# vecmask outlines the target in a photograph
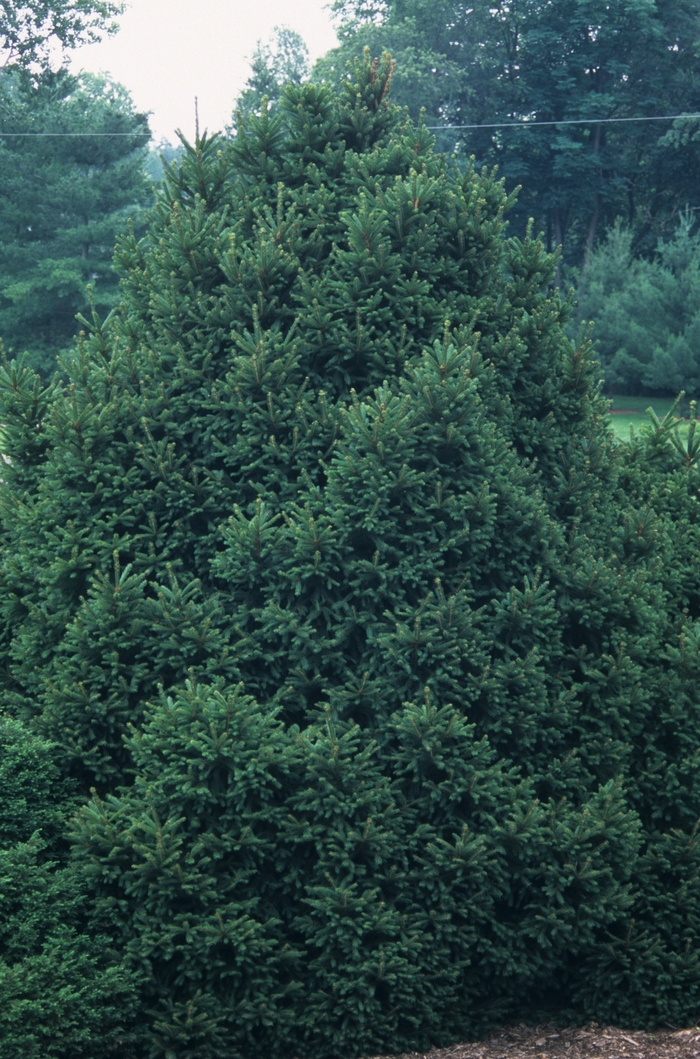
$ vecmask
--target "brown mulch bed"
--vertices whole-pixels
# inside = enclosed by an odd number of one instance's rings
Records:
[[[522,1025],[499,1029],[485,1040],[427,1052],[409,1053],[399,1056],[374,1056],[367,1059],[565,1059],[622,1059],[626,1057],[637,1057],[645,1059],[689,1059],[700,1056],[700,1027],[682,1030],[661,1030],[651,1033],[596,1026],[594,1022],[587,1026],[564,1030],[548,1023],[533,1027]]]

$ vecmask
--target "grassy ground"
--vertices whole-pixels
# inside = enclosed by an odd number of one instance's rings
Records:
[[[611,417],[613,428],[617,437],[628,442],[630,438],[630,427],[637,433],[641,427],[651,422],[646,410],[651,406],[659,419],[663,419],[669,412],[674,402],[672,398],[657,398],[626,396],[615,395],[612,399]],[[679,425],[683,431],[682,419],[688,415],[688,402],[685,398],[675,413],[680,414]]]

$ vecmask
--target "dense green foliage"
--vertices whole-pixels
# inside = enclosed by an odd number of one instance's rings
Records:
[[[123,310],[81,342],[63,380],[43,388],[26,365],[9,364],[0,375],[0,413],[9,460],[0,490],[3,548],[0,587],[3,697],[12,715],[58,747],[65,780],[98,790],[75,824],[71,866],[122,953],[122,989],[142,975],[141,1010],[128,1027],[148,1040],[122,1046],[122,1057],[331,1059],[450,1043],[501,1018],[559,1016],[646,1026],[695,1022],[700,1001],[698,890],[700,596],[696,578],[698,444],[675,439],[666,425],[624,452],[612,440],[590,348],[566,339],[567,306],[548,294],[556,263],[535,238],[507,239],[503,215],[512,202],[492,175],[454,166],[432,150],[430,133],[388,104],[391,64],[363,61],[340,94],[311,85],[285,89],[276,114],[244,120],[234,141],[202,139],[170,170],[145,239],[122,238],[117,258],[123,281]]]
[[[635,258],[632,253],[632,233],[618,224],[613,228],[605,241],[591,256],[577,288],[574,324],[589,320],[594,322],[592,333],[604,371],[607,392],[611,393],[669,395],[674,397],[683,389],[692,397],[700,393],[700,233],[693,230],[692,218],[686,213],[671,239],[660,240],[654,258]]]
[[[149,132],[147,116],[136,113],[126,89],[104,78],[86,74],[74,77],[60,71],[31,78],[17,73],[0,76],[0,128],[25,135],[0,138],[0,179],[3,191],[0,207],[0,336],[7,347],[17,354],[28,351],[30,363],[49,378],[56,369],[56,355],[70,346],[80,326],[75,314],[89,312],[90,294],[98,311],[104,316],[119,302],[118,279],[111,265],[116,237],[131,222],[143,232],[143,210],[152,192],[143,170]]]
[[[399,62],[393,96],[417,118],[421,107],[426,108],[427,124],[441,126],[543,121],[584,123],[521,129],[500,127],[440,133],[440,146],[476,156],[477,164],[497,164],[509,187],[523,185],[512,219],[520,234],[531,216],[545,235],[548,249],[562,244],[566,261],[579,266],[594,245],[597,233],[622,215],[635,232],[635,251],[652,251],[664,226],[687,206],[700,206],[698,120],[606,124],[602,119],[699,113],[700,107],[700,5],[697,0],[528,0],[516,3],[493,0],[335,0],[341,46],[319,61],[314,74],[334,82],[346,74],[346,63],[365,45],[376,55],[388,48]]]
[[[0,716],[0,1037],[3,1059],[94,1058],[98,1046],[107,1055],[136,1041],[130,1027],[136,1022],[138,989],[135,975],[123,968],[112,939],[113,925],[105,911],[98,912],[82,875],[67,862],[66,830],[68,817],[79,807],[74,784],[62,777],[58,750],[13,719]]]

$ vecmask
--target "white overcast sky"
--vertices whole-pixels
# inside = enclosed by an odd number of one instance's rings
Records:
[[[138,111],[150,111],[154,139],[175,142],[175,129],[180,127],[188,138],[194,135],[194,100],[197,96],[201,130],[218,131],[230,120],[233,103],[251,71],[247,62],[259,39],[267,40],[276,25],[287,25],[303,36],[313,60],[335,45],[336,38],[323,0],[142,0],[129,0],[125,13],[119,18],[120,32],[98,43],[75,50],[71,57],[71,69],[108,73],[130,90]]]

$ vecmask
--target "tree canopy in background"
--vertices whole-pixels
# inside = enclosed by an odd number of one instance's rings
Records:
[[[174,144],[164,138],[158,144],[150,145],[144,165],[145,172],[149,179],[155,183],[161,181],[168,166],[182,157],[184,150],[182,142]]]
[[[152,196],[144,168],[150,132],[146,115],[136,113],[127,90],[107,78],[88,74],[74,76],[57,67],[67,50],[117,29],[112,19],[123,10],[123,3],[109,0],[52,0],[25,4],[10,0],[0,9],[0,183],[0,339],[14,352],[28,351],[31,363],[49,376],[56,368],[56,355],[68,346],[78,330],[77,313],[90,311],[90,301],[103,314],[116,304],[118,283],[111,262],[116,237],[130,219],[140,229],[143,208]]]
[[[700,394],[700,233],[695,230],[692,216],[686,213],[670,238],[660,240],[655,255],[648,257],[634,257],[632,253],[632,232],[618,223],[592,254],[578,286],[573,332],[577,322],[590,321],[609,392],[616,394],[676,395],[683,389],[692,397]]]
[[[118,302],[118,279],[111,265],[116,238],[130,220],[139,229],[143,228],[143,207],[152,200],[151,184],[143,172],[150,132],[146,116],[135,111],[127,90],[108,79],[89,74],[73,75],[48,70],[36,75],[6,71],[0,75],[0,129],[25,135],[0,137],[0,176],[3,192],[0,202],[0,336],[8,349],[30,353],[30,362],[50,376],[55,369],[55,355],[70,344],[79,327],[75,314],[89,312],[88,284],[94,305],[103,316]]]
[[[278,102],[283,88],[288,84],[299,85],[308,78],[310,70],[308,49],[302,37],[296,31],[284,26],[277,26],[273,31],[271,39],[266,43],[259,41],[250,59],[251,73],[242,92],[236,101],[233,114],[234,127],[237,122],[237,115],[260,114],[264,97],[272,109]]]
[[[658,235],[667,231],[685,207],[700,205],[700,160],[696,120],[607,124],[599,120],[697,112],[700,107],[700,6],[696,0],[527,0],[521,3],[446,0],[338,0],[335,6],[342,45],[319,61],[315,71],[325,79],[343,79],[347,60],[366,44],[374,55],[387,48],[398,61],[394,99],[407,105],[414,119],[424,106],[429,126],[503,124],[502,128],[438,133],[438,145],[476,156],[477,164],[498,164],[508,186],[523,185],[511,222],[522,232],[530,215],[545,233],[547,247],[563,246],[566,261],[581,265],[599,233],[622,214],[634,232],[635,247],[652,251]],[[508,129],[507,122],[583,122],[583,124]]]
[[[46,68],[56,53],[99,38],[105,32],[115,32],[117,28],[112,19],[123,11],[123,0],[34,0],[28,4],[20,0],[3,0],[0,10],[0,68],[36,66]]]

